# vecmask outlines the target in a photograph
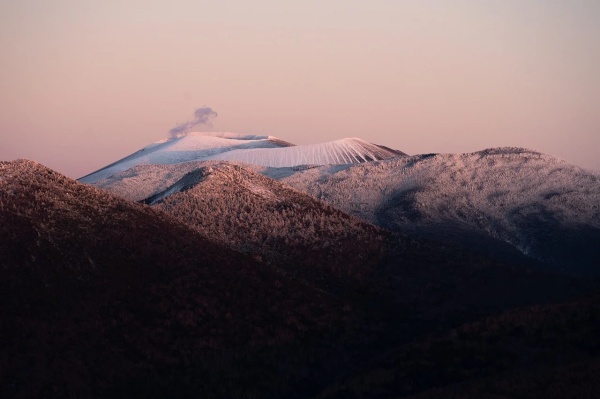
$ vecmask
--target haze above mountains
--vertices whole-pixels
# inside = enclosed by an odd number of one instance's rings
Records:
[[[593,397],[600,392],[597,376],[600,367],[599,284],[600,266],[600,173],[587,171],[552,156],[521,148],[494,148],[466,154],[410,154],[355,138],[297,146],[276,137],[225,133],[193,133],[152,144],[77,181],[27,160],[0,163],[0,286],[6,297],[0,306],[2,349],[0,353],[0,396],[13,397],[287,397],[291,398],[396,397]]]

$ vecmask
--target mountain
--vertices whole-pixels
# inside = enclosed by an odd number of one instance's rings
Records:
[[[477,247],[459,246],[451,242],[431,241],[409,235],[399,235],[363,222],[285,185],[253,172],[249,168],[281,176],[311,171],[321,174],[349,169],[351,165],[319,167],[269,168],[215,161],[206,161],[169,165],[140,165],[98,182],[101,187],[130,200],[141,201],[163,210],[207,237],[264,260],[276,268],[324,289],[335,288],[337,279],[350,277],[355,282],[367,278],[379,279],[377,283],[369,282],[390,301],[414,308],[457,309],[465,306],[486,308],[497,303],[526,303],[543,292],[563,293],[569,290],[562,283],[558,286],[544,275],[531,274],[531,270],[540,268],[539,264],[507,244],[492,239],[494,245],[481,252],[481,236]]]
[[[145,200],[150,206],[120,198],[96,187],[76,182],[31,161],[0,162],[0,323],[0,397],[8,397],[230,397],[393,397],[441,392],[460,396],[472,392],[541,397],[551,385],[565,392],[597,394],[598,334],[598,300],[593,298],[572,299],[598,289],[594,281],[531,270],[524,257],[506,262],[446,243],[399,236],[376,227],[244,167],[223,162],[189,163],[190,170]],[[161,167],[179,168],[184,165],[139,165],[135,182],[143,185],[143,170],[170,174]],[[304,167],[281,172],[301,172]]]
[[[195,161],[178,164],[158,164],[138,165],[124,171],[118,172],[109,177],[98,180],[93,185],[103,189],[119,197],[133,201],[139,202],[168,189],[185,176],[185,175],[203,167],[219,163],[218,161]]]
[[[522,254],[566,273],[599,274],[600,270],[595,265],[600,264],[600,252],[595,249],[600,242],[600,174],[576,167],[552,156],[521,148],[504,148],[490,149],[469,154],[429,154],[409,156],[392,152],[379,154],[388,158],[374,162],[373,145],[357,139],[344,139],[333,142],[314,145],[231,150],[208,156],[202,159],[222,158],[243,161],[244,165],[371,223],[417,239],[428,239],[456,244],[507,260],[516,259]],[[196,161],[167,165],[139,165],[97,180],[95,184],[125,198],[140,201],[167,189],[184,176],[204,164]],[[364,157],[342,155],[350,148]],[[190,138],[201,141],[210,136],[197,135]],[[304,163],[286,167],[271,167],[287,163]],[[331,160],[345,163],[319,165]]]
[[[280,183],[241,166],[221,162],[196,168],[162,191],[144,200],[148,204],[160,209],[193,228],[205,236],[241,251],[264,259],[291,274],[313,282],[330,280],[331,274],[341,277],[353,277],[359,280],[372,273],[385,255],[390,237],[387,232]]]
[[[92,186],[81,184],[31,161],[0,162],[0,288],[3,298],[0,304],[0,397],[184,397],[203,392],[210,396],[233,397],[269,393],[295,397],[308,395],[344,369],[347,356],[353,356],[351,346],[364,340],[360,326],[367,321],[359,308],[285,276],[261,262],[201,236],[184,224],[155,209],[118,198]],[[314,361],[326,353],[326,361]]]
[[[507,252],[506,243],[529,256],[569,273],[600,274],[600,175],[569,164],[555,157],[520,148],[497,148],[466,154],[431,154],[396,158],[340,168],[320,167],[300,170],[284,169],[262,169],[264,173],[349,213],[388,229],[412,236],[459,244],[473,248],[480,247],[488,252],[499,251]]]
[[[223,132],[213,133],[193,133],[155,142],[128,156],[81,178],[80,181],[86,183],[93,183],[103,178],[109,177],[118,172],[126,170],[137,165],[154,164],[174,164],[203,159],[219,153],[235,150],[261,147],[274,148],[290,146],[291,144],[270,136],[249,135]]]
[[[195,132],[183,136],[172,138],[154,143],[126,157],[80,179],[83,183],[94,183],[101,179],[108,178],[117,173],[131,168],[137,165],[158,164],[177,164],[190,161],[209,160],[221,160],[236,161],[272,167],[281,167],[312,164],[319,165],[356,163],[389,158],[405,154],[382,146],[375,145],[356,138],[352,139],[344,139],[318,144],[296,146],[272,136],[262,136],[231,133],[205,133]]]

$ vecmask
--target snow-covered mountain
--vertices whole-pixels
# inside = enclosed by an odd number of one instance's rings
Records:
[[[334,276],[343,277],[353,276],[361,280],[376,268],[386,251],[389,233],[333,207],[308,195],[242,166],[220,161],[213,163],[200,165],[164,190],[144,200],[148,204],[160,209],[212,240],[216,240],[241,252],[258,256],[277,268],[318,285]]]
[[[85,183],[94,183],[101,179],[109,177],[118,172],[129,169],[137,165],[156,164],[174,164],[205,159],[220,153],[234,150],[254,148],[277,148],[293,145],[271,136],[248,135],[224,132],[216,132],[214,133],[194,133],[155,142],[130,155],[84,177],[78,180]]]
[[[293,146],[272,137],[198,133],[152,146],[98,172],[83,179],[124,198],[140,201],[162,192],[165,198],[182,190],[177,184],[185,175],[206,166],[219,164],[220,160],[243,164],[266,176],[280,181],[371,223],[415,237],[455,243],[484,252],[513,256],[517,251],[536,259],[571,271],[600,272],[594,265],[600,264],[600,180],[600,174],[584,170],[552,156],[521,148],[495,148],[468,154],[430,154],[410,156],[356,139],[344,139],[322,144]]]
[[[235,161],[270,167],[290,167],[302,165],[350,164],[390,158],[405,154],[401,152],[366,142],[357,138],[349,138],[322,143],[296,146],[272,136],[263,136],[216,132],[212,133],[204,133],[196,132],[183,136],[160,141],[152,144],[124,158],[80,179],[83,183],[93,183],[112,176],[116,173],[127,170],[138,165],[151,165],[178,164],[191,161],[210,160],[220,160]]]
[[[525,269],[531,262],[508,264],[449,245],[401,238],[375,227],[274,180],[228,162],[137,166],[136,184],[142,186],[144,170],[151,181],[169,168],[178,174],[182,166],[195,168],[148,200],[152,207],[118,198],[98,188],[82,184],[31,161],[0,162],[0,316],[0,358],[12,360],[0,363],[2,397],[195,397],[199,392],[212,397],[369,397],[375,391],[394,397],[425,393],[424,397],[515,395],[524,392],[545,398],[572,390],[575,398],[598,390],[598,321],[599,297],[569,301],[594,290],[593,279],[579,279]],[[332,176],[355,167],[329,167],[306,170]],[[393,168],[387,170],[391,181],[401,175]],[[278,174],[304,173],[298,167]],[[372,166],[384,170],[387,161]],[[453,356],[440,356],[440,348]]]
[[[466,154],[432,154],[398,158],[335,169],[327,166],[301,170],[279,169],[264,169],[263,173],[279,178],[283,182],[375,224],[410,235],[477,246],[478,237],[494,238],[509,244],[527,255],[568,270],[600,273],[600,174],[584,170],[555,157],[520,148],[497,148]]]

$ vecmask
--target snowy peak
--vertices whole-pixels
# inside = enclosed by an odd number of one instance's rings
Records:
[[[95,183],[100,180],[139,165],[160,165],[177,164],[194,161],[215,160],[236,161],[260,166],[279,167],[288,167],[302,165],[351,164],[385,159],[405,155],[401,152],[366,142],[357,138],[349,138],[317,144],[297,146],[272,136],[251,135],[226,132],[197,132],[155,142],[124,158],[80,179],[83,183]]]
[[[189,134],[155,142],[124,158],[80,179],[83,183],[92,183],[138,165],[159,164],[174,164],[205,159],[218,153],[240,149],[257,148],[273,148],[284,147],[294,145],[271,136],[250,135],[225,132],[195,132]]]

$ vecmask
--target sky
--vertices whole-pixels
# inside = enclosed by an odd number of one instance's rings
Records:
[[[211,125],[199,125],[196,129],[272,135],[299,145],[355,136],[412,154],[470,152],[492,147],[520,146],[548,153],[585,168],[600,170],[600,0],[370,0],[300,0],[207,1],[195,0],[0,0],[0,160],[30,158],[74,178],[80,177],[167,136],[171,130],[194,118],[194,110],[203,107],[216,111]]]

